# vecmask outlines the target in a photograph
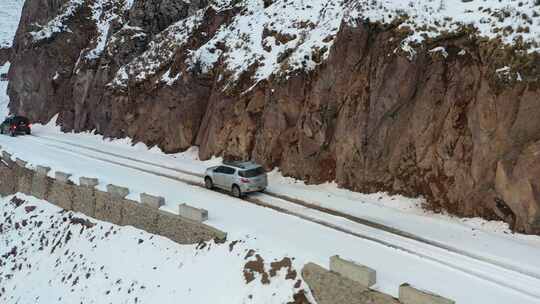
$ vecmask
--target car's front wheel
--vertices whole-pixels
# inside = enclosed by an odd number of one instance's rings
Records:
[[[205,180],[205,187],[210,190],[214,188],[213,182],[211,178],[210,177],[206,177]]]
[[[242,197],[242,193],[240,188],[236,185],[233,185],[232,190],[232,195],[235,197],[240,198]]]

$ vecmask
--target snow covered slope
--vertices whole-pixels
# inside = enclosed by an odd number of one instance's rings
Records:
[[[415,52],[414,47],[426,40],[459,32],[467,28],[474,28],[478,36],[499,40],[508,45],[517,45],[529,52],[540,50],[540,7],[535,0],[525,0],[518,3],[512,0],[498,1],[444,1],[422,0],[412,1],[390,0],[360,0],[350,1],[330,0],[326,1],[282,0],[269,1],[249,0],[247,1],[221,1],[213,6],[218,12],[235,7],[240,11],[229,24],[223,26],[201,47],[191,50],[186,62],[193,69],[202,68],[202,72],[208,72],[219,63],[223,63],[229,73],[225,77],[228,85],[238,80],[243,73],[249,72],[255,83],[268,78],[273,75],[285,75],[299,70],[310,71],[325,60],[343,21],[353,27],[366,21],[388,24],[393,23],[407,33],[402,42],[402,48],[413,56]],[[164,62],[160,65],[152,63],[149,67],[153,72],[128,69],[128,74],[123,68],[117,78],[116,83],[124,85],[126,80],[120,81],[118,77],[142,79],[154,75]],[[167,51],[175,50],[181,47],[190,36],[180,35],[172,36],[177,39],[175,47]],[[155,58],[148,53],[135,60],[140,64]],[[174,23],[167,32],[181,32]]]
[[[0,3],[0,48],[6,47],[10,47],[11,45],[17,29],[21,15],[23,5],[25,0],[2,0]]]
[[[522,42],[530,52],[540,50],[540,2],[533,0],[516,1],[512,0],[486,1],[482,0],[461,1],[455,0],[417,0],[413,1],[391,0],[362,0],[351,2],[346,21],[354,23],[358,21],[368,19],[373,22],[387,23],[399,20],[401,28],[409,28],[412,34],[404,42],[421,42],[427,38],[432,38],[457,32],[465,27],[472,26],[481,37],[499,39],[510,46]]]
[[[162,237],[152,235],[130,227],[120,227],[91,219],[81,215],[62,211],[49,203],[19,194],[15,197],[0,198],[0,302],[4,304],[19,303],[47,304],[56,303],[221,303],[284,303],[293,302],[293,295],[307,288],[299,276],[299,263],[292,257],[276,257],[273,253],[261,251],[251,247],[249,238],[221,244],[212,242],[189,246],[182,246]]]

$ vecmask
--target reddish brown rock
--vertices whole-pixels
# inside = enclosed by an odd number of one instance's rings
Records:
[[[204,13],[203,22],[182,48],[174,49],[174,57],[169,65],[145,81],[128,83],[124,90],[109,86],[121,66],[146,50],[150,41],[170,24],[185,17],[204,5],[203,1],[167,8],[168,3],[138,0],[126,18],[141,29],[118,29],[111,35],[117,37],[99,60],[79,62],[78,71],[74,64],[96,34],[95,26],[88,23],[88,11],[82,8],[70,22],[71,31],[38,45],[30,44],[26,33],[33,22],[42,23],[59,8],[43,0],[27,1],[13,51],[9,92],[11,98],[10,109],[43,123],[58,113],[63,129],[81,131],[94,129],[108,137],[130,137],[137,141],[160,146],[165,152],[177,152],[198,144],[203,160],[217,154],[232,158],[253,158],[269,168],[279,166],[285,174],[315,183],[334,180],[343,187],[364,192],[386,191],[413,196],[425,196],[433,210],[444,209],[459,215],[503,219],[520,231],[540,233],[540,165],[538,147],[540,139],[540,87],[534,78],[519,82],[498,79],[494,72],[502,59],[522,64],[524,76],[529,68],[533,76],[540,60],[534,53],[523,65],[512,49],[502,50],[472,37],[456,35],[437,40],[435,46],[445,46],[448,57],[428,52],[436,41],[428,41],[411,61],[398,50],[402,33],[394,28],[364,23],[356,28],[343,24],[327,59],[312,73],[296,72],[285,79],[276,76],[247,91],[252,85],[250,70],[241,76],[235,87],[224,89],[218,76],[225,73],[222,61],[208,73],[186,67],[185,60],[189,52],[207,42],[220,26],[227,24],[238,11],[232,10],[218,13],[210,9]],[[169,85],[158,80],[169,71],[175,76],[182,72],[182,78]]]

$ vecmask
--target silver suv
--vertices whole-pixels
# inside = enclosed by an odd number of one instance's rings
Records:
[[[207,169],[205,175],[205,185],[207,189],[220,188],[231,192],[233,196],[241,198],[244,194],[252,192],[264,191],[268,184],[267,176],[264,168],[257,164],[252,162],[227,162],[222,165],[213,167]]]

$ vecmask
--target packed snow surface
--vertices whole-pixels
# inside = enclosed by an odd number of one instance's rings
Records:
[[[177,213],[179,203],[186,203],[210,211],[208,224],[229,233],[230,239],[242,239],[247,235],[253,236],[253,246],[262,250],[281,249],[289,256],[327,266],[329,257],[336,254],[376,269],[378,274],[377,290],[396,295],[400,284],[407,282],[427,290],[455,299],[460,303],[478,303],[503,302],[537,303],[540,296],[540,283],[532,277],[502,270],[489,264],[480,263],[419,243],[412,242],[342,218],[309,209],[263,194],[253,196],[265,203],[360,234],[376,238],[427,256],[422,257],[402,250],[385,246],[300,218],[250,204],[221,193],[186,184],[173,178],[178,178],[202,183],[202,178],[175,171],[180,170],[200,174],[208,166],[220,163],[220,159],[200,162],[195,148],[181,154],[167,155],[155,148],[150,149],[142,144],[131,146],[130,140],[104,141],[94,134],[63,134],[53,124],[46,126],[34,125],[33,136],[12,138],[0,135],[0,146],[15,156],[28,161],[30,166],[43,165],[52,167],[51,176],[57,171],[72,173],[72,180],[77,183],[80,176],[99,177],[98,189],[105,190],[107,183],[130,187],[129,199],[138,200],[141,192],[166,197],[166,204],[162,209]],[[383,194],[361,194],[337,188],[336,184],[312,185],[284,177],[276,171],[269,174],[270,191],[377,222],[451,246],[536,276],[540,276],[540,240],[537,236],[512,235],[505,224],[474,219],[463,220],[420,210],[421,200]],[[532,297],[517,291],[524,289],[537,296]],[[452,264],[451,267],[435,262],[432,258]],[[497,284],[481,277],[489,277],[504,285]]]
[[[220,244],[212,242],[190,245],[179,245],[165,238],[153,235],[131,227],[121,227],[89,218],[83,215],[64,211],[44,201],[18,194],[14,197],[0,198],[0,302],[4,304],[19,303],[45,304],[58,303],[234,303],[285,303],[293,301],[293,294],[309,289],[299,276],[303,261],[289,256],[280,248],[268,251],[252,247],[250,236]],[[262,274],[245,265],[262,259],[261,268],[266,272],[269,281],[263,284]],[[279,261],[282,266],[272,268],[271,263]],[[275,274],[270,273],[270,269],[278,270]],[[285,277],[296,271],[294,276]]]
[[[15,35],[19,22],[22,11],[22,8],[25,0],[2,0],[0,3],[0,48],[11,47],[13,39]]]

